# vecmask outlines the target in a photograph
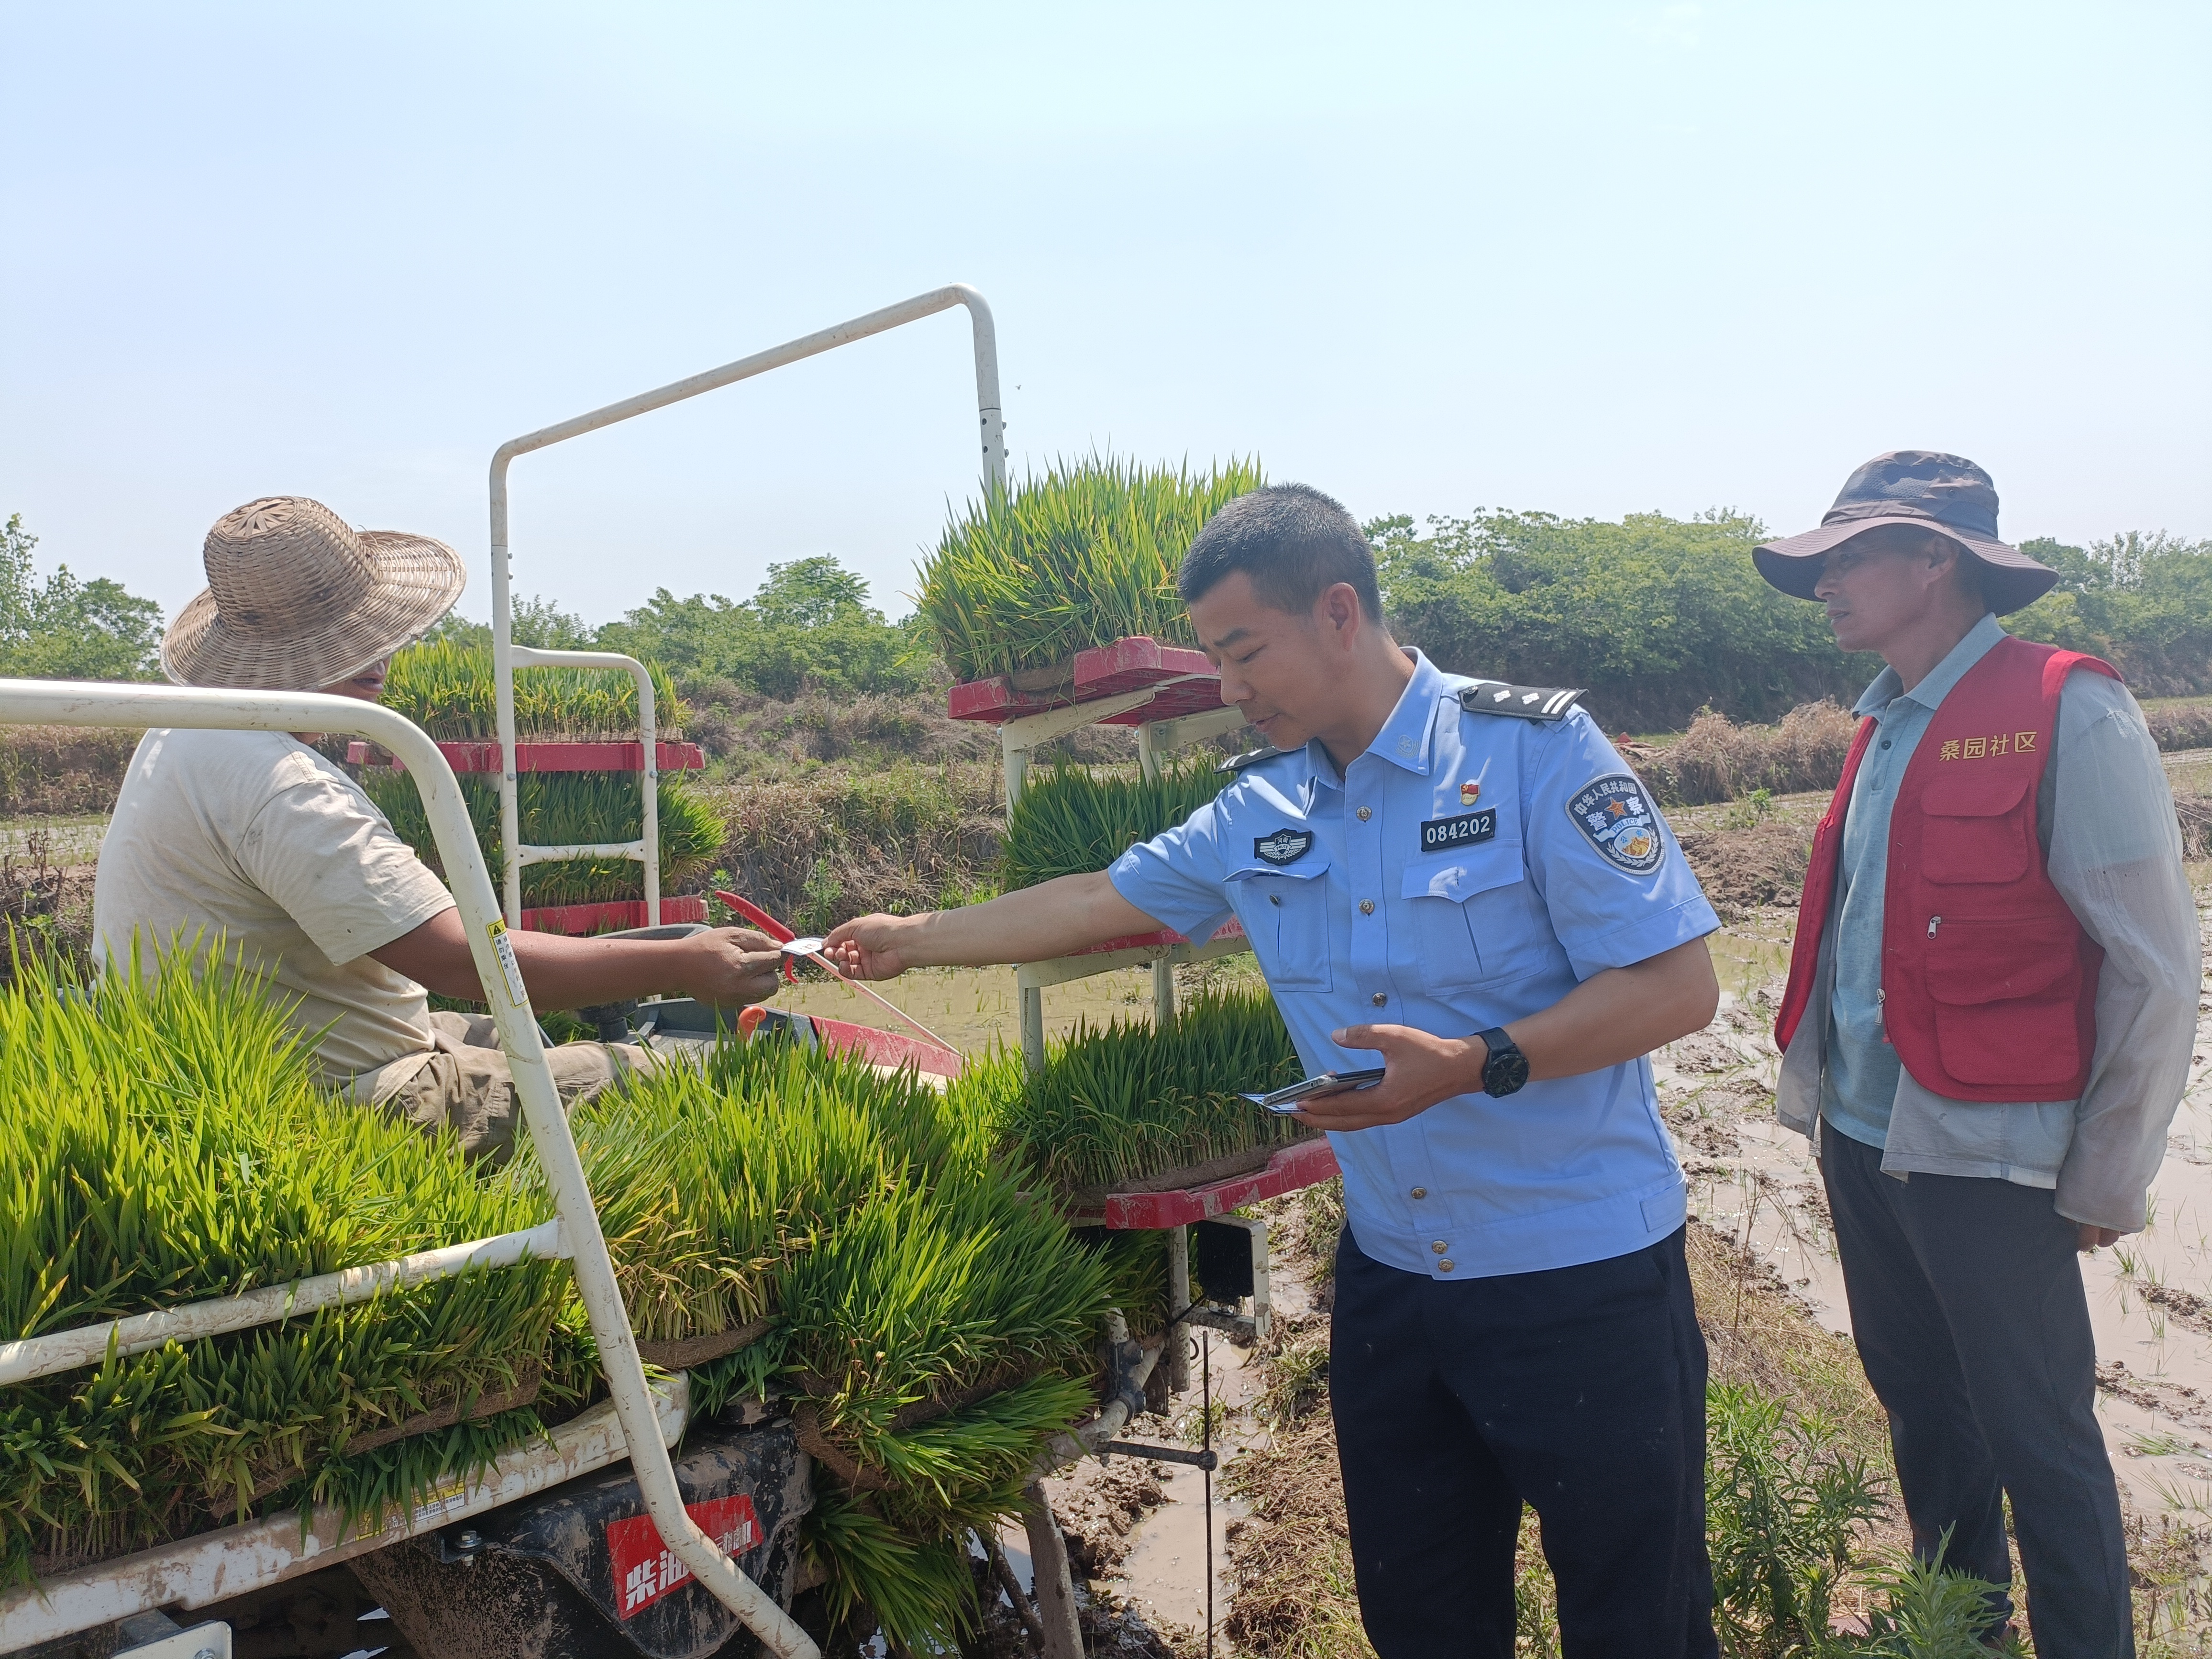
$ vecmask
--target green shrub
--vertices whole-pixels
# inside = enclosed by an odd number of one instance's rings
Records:
[[[1139,635],[1186,645],[1195,643],[1174,581],[1191,539],[1220,505],[1265,483],[1257,462],[1233,459],[1205,473],[1094,456],[1073,463],[1063,461],[968,507],[921,564],[918,615],[956,680],[965,680],[1062,663],[1081,649]]]
[[[1881,1508],[1875,1477],[1865,1465],[1838,1447],[1838,1431],[1817,1413],[1789,1416],[1783,1401],[1741,1386],[1717,1384],[1708,1389],[1707,1522],[1715,1588],[1715,1623],[1730,1659],[1788,1659],[1830,1652],[1829,1617],[1832,1597],[1851,1562],[1856,1528]]]
[[[1820,606],[1779,593],[1758,575],[1750,551],[1766,532],[1753,519],[1721,512],[1684,521],[1657,514],[1631,514],[1618,523],[1531,513],[1483,512],[1467,518],[1431,518],[1425,537],[1404,516],[1370,522],[1387,612],[1398,635],[1449,671],[1521,683],[1589,687],[1585,704],[1609,732],[1677,729],[1706,705],[1736,719],[1772,720],[1796,705],[1830,696],[1848,705],[1881,665],[1876,658],[1840,653]]]
[[[597,630],[596,645],[666,665],[687,681],[720,678],[747,692],[787,701],[810,692],[839,696],[908,693],[934,684],[934,669],[927,644],[912,623],[893,624],[868,603],[868,585],[828,555],[768,566],[769,574],[750,600],[737,602],[715,593],[678,598],[668,588],[657,589],[647,604]]]

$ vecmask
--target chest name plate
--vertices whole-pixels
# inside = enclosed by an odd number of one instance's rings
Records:
[[[1425,853],[1476,844],[1492,840],[1497,833],[1497,808],[1420,823],[1420,849]]]

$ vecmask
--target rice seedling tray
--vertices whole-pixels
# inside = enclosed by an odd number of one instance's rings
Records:
[[[521,913],[522,929],[574,936],[586,936],[659,924],[703,923],[708,919],[706,902],[702,896],[662,897],[662,916],[648,918],[645,901],[638,899],[526,908]]]
[[[1340,1173],[1328,1136],[1317,1133],[1276,1150],[1261,1169],[1196,1186],[1109,1193],[1099,1198],[1077,1194],[1066,1207],[1070,1224],[1120,1231],[1166,1230],[1223,1216],[1240,1207],[1313,1185]]]
[[[1081,651],[1059,665],[994,676],[954,685],[948,694],[948,715],[954,720],[999,724],[1021,717],[1101,701],[1150,688],[1158,688],[1151,699],[1133,708],[1100,716],[1098,724],[1137,725],[1219,708],[1218,676],[1202,652],[1142,636],[1129,636]]]
[[[612,741],[516,743],[517,773],[640,772],[643,769],[643,743]],[[502,749],[497,741],[449,741],[437,745],[456,773],[495,774],[501,770]],[[662,772],[702,769],[706,760],[700,744],[681,741],[661,741],[656,744],[656,768]],[[404,772],[404,763],[358,739],[349,744],[347,763]]]
[[[58,1638],[157,1607],[195,1608],[266,1588],[509,1504],[575,1478],[626,1461],[626,1444],[611,1402],[603,1402],[526,1444],[508,1450],[473,1477],[453,1476],[410,1507],[386,1514],[382,1524],[349,1523],[340,1509],[289,1510],[215,1529],[0,1593],[0,1653]],[[689,1416],[689,1381],[682,1375],[650,1384],[665,1443],[677,1444]]]

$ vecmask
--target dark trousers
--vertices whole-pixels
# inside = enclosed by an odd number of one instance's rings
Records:
[[[1890,1421],[1893,1446],[1916,1552],[1932,1557],[1946,1528],[1953,1529],[1944,1563],[2003,1586],[2011,1582],[2002,1497],[2008,1493],[2030,1598],[2029,1620],[2039,1659],[2110,1659],[2135,1653],[2118,1491],[2094,1412],[2094,1343],[2076,1248],[2076,1225],[2055,1212],[2051,1193],[1998,1180],[1913,1173],[1906,1182],[1881,1173],[1881,1152],[1822,1125],[1822,1164],[1857,1350]]]
[[[1338,1246],[1331,1363],[1332,1397],[1363,1624],[1381,1659],[1510,1659],[1515,1644],[1514,1551],[1524,1499],[1536,1510],[1558,1595],[1561,1639],[1567,1659],[1704,1659],[1717,1653],[1704,1523],[1705,1350],[1696,1317],[1680,1231],[1661,1243],[1611,1260],[1553,1271],[1446,1282],[1382,1266],[1363,1255],[1346,1230]]]

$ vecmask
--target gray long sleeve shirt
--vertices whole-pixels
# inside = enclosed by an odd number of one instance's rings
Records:
[[[1911,693],[1885,668],[1853,711],[1879,722],[1848,803],[1838,880],[1810,1007],[1784,1057],[1778,1097],[1782,1121],[1815,1138],[1824,1115],[1839,1132],[1882,1149],[1884,1171],[1990,1177],[2055,1190],[2055,1208],[2069,1220],[2136,1231],[2191,1065],[2201,968],[2196,923],[2170,789],[2142,715],[2124,685],[2097,673],[2069,676],[2038,803],[2039,830],[2051,883],[2105,955],[2095,1003],[2097,1040],[2087,1087],[2079,1101],[1997,1103],[1952,1101],[1914,1080],[1881,1036],[1878,997],[1889,813],[1898,785],[1936,706],[2005,632],[1986,616]]]

